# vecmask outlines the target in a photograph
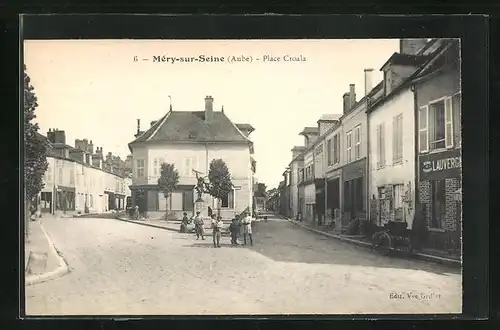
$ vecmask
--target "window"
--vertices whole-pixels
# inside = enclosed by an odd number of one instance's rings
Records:
[[[299,176],[298,174],[299,178],[299,182],[303,182],[304,180],[304,169],[300,169],[299,172]]]
[[[334,158],[334,164],[338,164],[340,161],[340,138],[339,134],[336,134],[333,139],[333,144],[334,152],[333,156]]]
[[[461,94],[460,92],[456,94],[455,94],[452,99],[453,121],[454,126],[453,124],[454,140],[455,142],[457,147],[461,147]]]
[[[333,160],[332,153],[333,153],[332,146],[332,140],[330,139],[328,140],[327,141],[327,160],[328,166],[331,166],[333,164]]]
[[[376,130],[377,132],[377,158],[378,156],[377,164],[377,168],[381,168],[385,166],[385,126],[383,123],[378,125]]]
[[[421,153],[438,149],[452,148],[454,143],[454,119],[453,102],[452,97],[447,97],[431,103],[427,106],[421,107],[419,111],[419,149]]]
[[[351,159],[352,141],[352,131],[350,131],[346,133],[346,162],[351,162],[352,158]]]
[[[355,160],[358,160],[361,156],[360,150],[361,146],[361,125],[357,125],[359,126],[355,127]]]
[[[393,117],[393,138],[392,142],[393,150],[393,164],[399,163],[403,161],[403,137],[402,133],[403,125],[403,114],[396,115],[398,116]]]
[[[444,101],[440,101],[429,105],[429,136],[430,150],[445,148],[445,116]]]
[[[405,190],[404,184],[397,184],[393,186],[393,195],[394,193],[393,200],[394,216],[396,220],[402,221],[406,220],[404,218],[404,202],[403,204],[404,188]]]
[[[136,162],[136,174],[137,178],[143,178],[145,175],[145,163],[144,159],[137,159]]]
[[[221,199],[221,208],[230,208],[230,209],[234,208],[234,199],[235,191],[233,190],[231,190],[228,195],[222,198]]]
[[[195,174],[193,171],[193,170],[197,170],[198,166],[196,157],[186,157],[188,158],[184,158],[184,162],[182,172],[182,176],[188,177],[192,177],[196,175]]]
[[[58,184],[62,184],[63,180],[63,169],[64,168],[60,167],[58,169]]]
[[[446,207],[445,184],[445,180],[436,180],[431,182],[432,193],[431,197],[432,201],[431,228],[440,229],[444,229],[445,218],[446,212]]]
[[[51,182],[52,180],[52,167],[50,165],[49,163],[49,165],[46,172],[46,177],[47,181]]]
[[[160,171],[158,162],[158,158],[154,158],[153,163],[153,176],[156,177],[160,175]]]

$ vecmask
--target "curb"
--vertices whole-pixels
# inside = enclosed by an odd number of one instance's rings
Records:
[[[29,276],[25,278],[25,285],[28,286],[48,281],[60,277],[64,275],[70,271],[68,266],[64,259],[63,259],[50,238],[48,234],[43,227],[43,226],[40,222],[40,227],[44,234],[48,242],[53,254],[57,257],[59,262],[59,266],[54,270],[46,273],[33,275]]]
[[[120,218],[113,218],[116,220],[140,225],[145,226],[161,229],[166,230],[177,232],[179,232],[179,230],[177,229],[170,228],[157,225],[153,224],[145,223],[141,223],[140,221],[136,221]]]
[[[348,243],[354,244],[359,246],[371,248],[371,244],[363,241],[356,240],[325,232],[309,227],[301,223],[295,221],[288,218],[284,218],[291,223],[300,227],[319,234],[333,238]],[[415,253],[411,255],[412,258],[423,261],[432,262],[445,265],[457,267],[462,267],[462,262],[458,260],[436,256],[420,253]]]

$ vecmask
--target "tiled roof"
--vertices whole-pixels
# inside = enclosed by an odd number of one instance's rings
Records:
[[[319,132],[319,128],[317,127],[305,127],[301,133],[299,134],[318,134]]]
[[[213,112],[213,117],[209,124],[205,122],[205,111],[199,111],[192,112],[182,111],[170,111],[131,143],[161,141],[182,141],[205,142],[251,142],[229,119],[223,112]]]

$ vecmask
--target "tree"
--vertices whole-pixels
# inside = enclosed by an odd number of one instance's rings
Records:
[[[26,72],[26,65],[24,65],[24,136],[25,150],[24,173],[25,195],[25,234],[28,234],[28,229],[29,219],[32,202],[36,202],[35,200],[44,186],[43,177],[48,167],[48,163],[46,157],[46,153],[47,143],[44,137],[38,134],[39,124],[33,121],[36,117],[35,110],[38,107],[37,98],[34,92],[34,88],[30,83],[30,78]]]
[[[258,183],[257,186],[257,188],[254,194],[255,197],[265,197],[268,195],[266,194],[267,186],[263,183]]]
[[[165,163],[161,163],[161,170],[160,177],[158,180],[158,184],[159,188],[163,191],[165,198],[167,202],[167,208],[165,216],[165,220],[167,220],[168,214],[170,209],[168,203],[169,198],[175,190],[178,184],[179,180],[179,176],[178,172],[173,164]]]
[[[210,195],[218,200],[218,216],[220,216],[220,206],[222,198],[227,197],[233,188],[233,184],[231,179],[231,175],[227,166],[225,162],[221,159],[213,159],[210,164],[208,176],[209,182],[207,186],[207,191]]]

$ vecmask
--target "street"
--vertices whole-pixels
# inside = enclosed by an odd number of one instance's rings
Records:
[[[272,218],[267,222],[259,222],[254,230],[254,246],[231,247],[228,237],[223,237],[220,250],[213,248],[211,240],[197,241],[193,234],[183,234],[110,219],[77,218],[57,219],[43,218],[43,225],[70,268],[70,272],[62,277],[46,282],[26,287],[26,315],[88,315],[255,314],[335,314],[414,313],[461,313],[462,290],[460,270],[426,262],[378,256],[367,249],[321,236],[297,227],[285,220]]]

